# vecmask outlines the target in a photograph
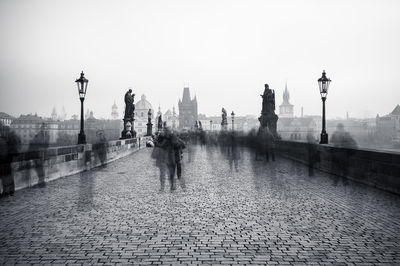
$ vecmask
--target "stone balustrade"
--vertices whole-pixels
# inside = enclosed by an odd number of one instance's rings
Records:
[[[283,141],[277,141],[277,151],[280,155],[308,165],[313,168],[369,185],[395,193],[400,195],[400,152],[388,151],[382,151],[358,148],[354,149],[338,147],[328,145],[310,144],[305,142]]]
[[[35,185],[40,184],[66,176],[71,175],[100,166],[128,155],[146,146],[147,136],[139,139],[133,139],[117,140],[100,143],[69,146],[63,147],[54,147],[21,153],[14,154],[10,156],[8,161],[0,162],[0,182],[4,183],[0,185],[0,194],[4,192],[3,190],[5,183],[14,183],[15,190],[31,187]]]

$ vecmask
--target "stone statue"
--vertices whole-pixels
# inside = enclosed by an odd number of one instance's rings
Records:
[[[152,124],[151,123],[152,113],[150,108],[147,114],[148,114],[148,123]]]
[[[121,133],[121,139],[132,138],[136,137],[136,132],[134,129],[134,112],[135,108],[134,103],[134,98],[135,94],[132,94],[132,90],[130,88],[125,94],[124,98],[125,104],[125,112],[123,122],[124,120],[124,128],[122,132]]]
[[[135,107],[134,104],[134,98],[135,94],[132,94],[132,90],[130,88],[126,93],[124,98],[125,104],[125,114],[124,118],[126,119],[133,118],[134,114]]]
[[[261,95],[260,95],[263,99],[262,105],[262,109],[261,113],[263,114],[267,114],[272,113],[275,111],[275,95],[273,90],[269,89],[269,84],[265,84],[265,89],[263,94]]]
[[[278,137],[277,132],[277,123],[278,117],[275,113],[275,95],[274,91],[270,89],[268,84],[265,84],[265,87],[264,92],[261,96],[263,100],[262,101],[262,106],[261,115],[258,120],[259,120],[262,128],[264,129],[268,129],[274,137]]]
[[[222,110],[222,115],[221,128],[222,130],[226,130],[227,128],[227,113],[225,109],[223,107]]]
[[[153,124],[151,122],[152,116],[152,112],[150,108],[147,114],[148,116],[147,131],[147,132],[146,136],[152,136],[152,128]]]
[[[158,115],[157,130],[160,131],[162,130],[162,124],[163,126],[161,114],[159,117]]]

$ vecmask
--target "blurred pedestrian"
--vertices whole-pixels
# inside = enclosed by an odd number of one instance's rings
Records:
[[[260,127],[258,132],[257,135],[257,142],[256,155],[256,159],[257,161],[260,155],[262,159],[265,155],[265,158],[268,163],[270,156],[273,162],[274,160],[275,162],[275,139],[273,135],[267,127]]]
[[[312,129],[309,129],[307,133],[307,137],[308,146],[307,144],[308,156],[308,170],[309,176],[313,176],[314,172],[314,165],[316,162],[320,162],[320,156],[319,152],[317,148],[317,140],[314,135],[314,133]]]
[[[344,177],[343,181],[346,186],[347,183],[348,171],[350,159],[353,155],[355,151],[353,150],[357,148],[357,144],[349,132],[345,131],[343,123],[338,123],[335,131],[332,135],[331,142],[337,149],[333,149],[332,160],[332,170],[336,175]],[[338,184],[338,179],[335,179],[335,184]]]
[[[163,147],[163,145],[165,146],[165,136],[163,132],[159,132],[155,135],[154,142],[154,147],[151,156],[155,161],[155,165],[159,168],[160,174],[159,178],[160,180],[160,191],[164,191],[165,187],[165,176],[167,172],[167,165],[166,161],[167,157],[167,153],[165,147]]]
[[[357,143],[354,139],[350,134],[349,132],[345,131],[344,126],[342,123],[338,123],[336,129],[331,138],[331,143],[336,147],[353,148],[357,148]]]
[[[271,156],[271,160],[274,161],[275,161],[275,138],[271,132],[268,128],[265,128],[265,131],[264,136],[265,134],[266,149],[265,153],[267,162],[269,161],[269,157]]]
[[[185,188],[185,181],[183,177],[182,179],[182,168],[183,150],[186,146],[183,140],[179,138],[176,134],[172,134],[171,137],[171,143],[173,148],[174,156],[174,161],[171,160],[171,163],[169,167],[170,169],[170,178],[174,179],[175,173],[175,168],[176,170],[177,178],[179,181],[182,188]]]
[[[158,159],[157,163],[160,170],[160,174],[161,190],[163,190],[165,186],[165,177],[166,169],[168,169],[170,187],[171,191],[176,190],[175,173],[176,170],[178,180],[179,180],[183,189],[185,187],[185,183],[182,177],[182,151],[185,147],[184,142],[177,136],[172,131],[169,127],[164,127],[162,133],[158,137],[154,145],[159,148],[158,155],[154,155]]]

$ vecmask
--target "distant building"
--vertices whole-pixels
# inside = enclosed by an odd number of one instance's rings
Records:
[[[392,112],[386,115],[381,117],[378,114],[376,117],[376,127],[377,137],[381,142],[386,143],[390,143],[390,145],[397,146],[395,147],[400,146],[400,105],[397,105],[393,110]]]
[[[11,124],[11,128],[16,134],[20,139],[22,144],[25,145],[25,149],[29,144],[32,144],[32,141],[37,139],[37,134],[42,134],[49,137],[43,138],[48,142],[43,144],[55,143],[57,138],[58,130],[58,122],[50,120],[43,119],[42,117],[37,116],[37,114],[33,115],[29,114],[27,115],[22,115],[14,120]]]
[[[301,108],[301,117],[294,117],[294,105],[290,104],[290,96],[289,92],[287,88],[287,84],[285,84],[285,89],[283,93],[283,101],[279,108],[279,118],[277,124],[277,129],[278,133],[282,139],[291,140],[306,140],[308,134],[312,134],[317,140],[318,137],[318,131],[321,118],[320,116],[303,116],[303,108]]]
[[[134,129],[136,132],[138,137],[146,135],[147,131],[148,113],[148,112],[150,108],[153,115],[154,117],[154,110],[150,102],[147,100],[145,95],[143,94],[140,99],[135,105],[135,114]],[[153,127],[154,129],[154,124]]]
[[[292,118],[294,115],[293,109],[293,105],[291,103],[290,105],[289,98],[290,98],[288,89],[287,88],[287,83],[285,86],[285,90],[283,94],[283,102],[279,107],[279,118]]]
[[[8,114],[3,112],[0,112],[0,137],[6,137],[8,134],[11,124],[15,118]]]
[[[121,134],[122,128],[122,121],[117,120],[113,120],[97,119],[93,116],[93,112],[90,112],[89,118],[85,122],[85,130],[86,138],[88,143],[97,143],[100,139],[100,134],[108,140],[115,140],[119,139]]]
[[[117,106],[114,100],[114,104],[112,106],[111,118],[115,120],[118,119],[119,119],[118,107]]]
[[[191,100],[189,87],[184,87],[183,96],[182,95],[182,100],[179,100],[178,104],[179,112],[179,129],[190,129],[194,127],[195,123],[198,119],[198,108],[196,96],[192,99]]]
[[[163,116],[162,115],[163,122],[166,122],[167,126],[171,127],[172,129],[176,129],[179,127],[179,123],[177,113],[176,115],[175,106],[174,108],[173,106],[172,111],[169,109],[165,112]]]
[[[58,120],[58,117],[57,112],[55,107],[53,107],[51,115],[51,120],[56,121]]]
[[[175,129],[179,128],[179,117],[176,113],[175,108],[175,106],[173,106],[172,115],[172,128]]]
[[[67,115],[64,105],[62,108],[61,114],[59,116],[59,120],[62,121],[66,120],[67,119]]]
[[[66,135],[70,137],[71,141],[71,143],[76,144],[78,141],[78,134],[80,131],[80,118],[79,120],[77,116],[71,119],[62,121],[58,123],[59,136],[62,135]]]
[[[168,126],[172,128],[172,117],[173,119],[172,111],[169,109],[164,113],[163,118],[163,122],[166,122],[167,126]]]
[[[319,138],[319,132],[318,131],[320,128],[321,117],[317,116],[302,116],[304,117],[283,118],[279,118],[278,123],[278,133],[282,139],[291,140],[306,140],[308,134],[312,134],[316,140]]]
[[[239,131],[247,132],[254,128],[258,128],[259,124],[259,122],[256,116],[252,115],[248,115],[244,116],[235,116],[234,121],[234,130]],[[221,129],[221,123],[222,119],[221,116],[206,116],[203,114],[199,114],[198,116],[200,121],[202,125],[203,130],[210,131],[208,130],[215,131],[220,131]],[[228,130],[232,130],[232,121],[231,116],[227,116],[228,124]]]

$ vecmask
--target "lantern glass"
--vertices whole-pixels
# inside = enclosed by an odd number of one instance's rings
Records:
[[[77,85],[78,89],[78,91],[80,99],[84,99],[86,94],[87,89],[88,81],[84,76],[83,70],[80,77],[80,78],[76,80]]]
[[[326,99],[328,92],[329,86],[331,81],[330,79],[326,77],[326,74],[323,70],[322,77],[318,79],[318,83],[321,96],[321,98]]]

